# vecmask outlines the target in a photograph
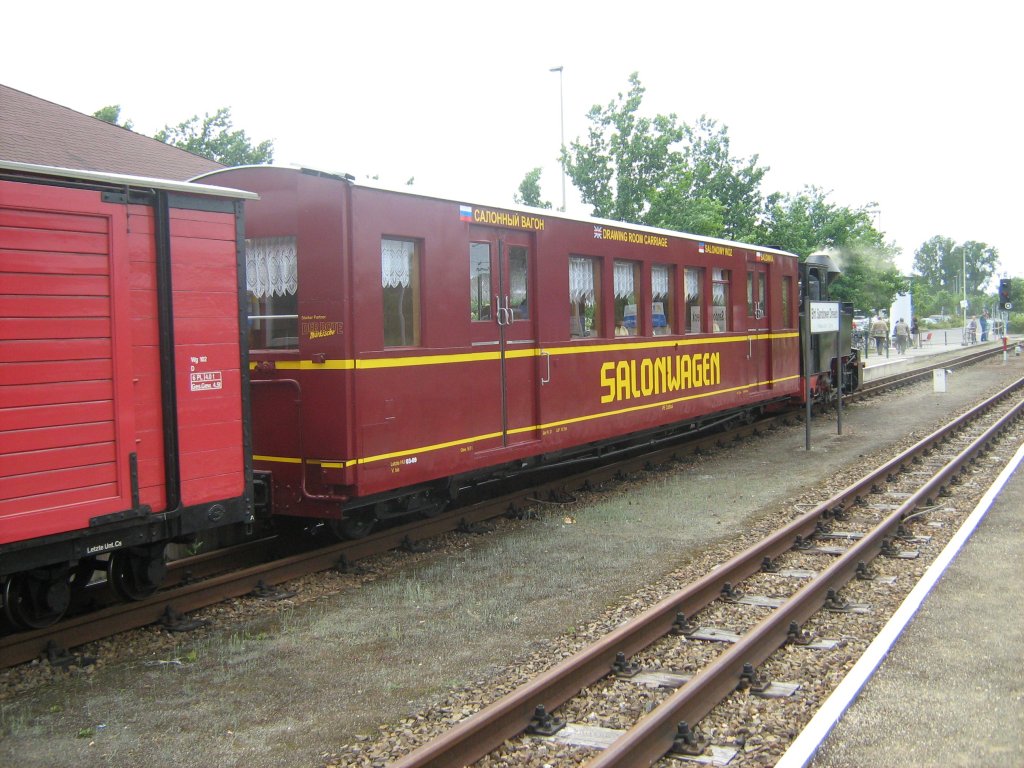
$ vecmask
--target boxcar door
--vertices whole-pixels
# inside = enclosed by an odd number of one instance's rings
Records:
[[[500,231],[482,227],[471,227],[470,247],[473,344],[482,351],[492,349],[497,360],[494,388],[496,403],[500,403],[500,424],[503,446],[537,439],[537,395],[536,322],[532,299],[534,266],[533,261],[532,236],[527,233]]]
[[[756,394],[762,390],[770,388],[772,343],[770,337],[771,326],[769,309],[769,265],[752,260],[748,262],[746,280],[748,381],[752,384],[751,391]]]

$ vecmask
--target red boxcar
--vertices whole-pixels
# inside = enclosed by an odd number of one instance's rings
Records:
[[[0,569],[7,615],[16,625],[44,625],[62,614],[72,586],[88,578],[104,557],[112,585],[128,598],[151,593],[162,574],[164,542],[215,526],[251,520],[251,450],[247,410],[248,368],[243,329],[245,319],[242,251],[243,201],[252,194],[188,184],[0,163]]]
[[[551,211],[500,209],[359,185],[348,178],[297,169],[253,167],[221,170],[198,179],[256,192],[260,199],[247,205],[246,223],[255,462],[258,482],[271,476],[274,514],[337,518],[344,514],[348,534],[362,533],[374,518],[412,511],[431,512],[476,479],[559,457],[602,450],[801,396],[798,258],[784,251],[606,221],[573,219]]]

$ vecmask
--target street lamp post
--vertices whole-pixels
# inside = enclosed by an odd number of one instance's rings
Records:
[[[563,79],[563,66],[559,66],[550,69],[549,71],[559,73],[560,91],[560,121],[561,131],[560,135],[561,143],[561,149],[560,156],[562,171],[562,203],[561,210],[564,214],[566,210],[566,182],[564,129],[564,102]]]
[[[963,300],[962,304],[963,310],[963,329],[962,333],[964,346],[968,343],[967,332],[967,311],[968,307],[967,296],[966,273],[966,247],[962,245],[962,269],[963,291]]]

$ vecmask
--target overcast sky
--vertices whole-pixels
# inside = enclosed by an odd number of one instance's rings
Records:
[[[586,111],[627,91],[630,72],[637,71],[646,90],[644,113],[673,113],[688,123],[705,114],[728,127],[734,157],[756,155],[770,169],[762,191],[794,193],[811,184],[831,192],[832,202],[853,207],[877,203],[876,226],[904,251],[897,264],[909,271],[915,249],[934,235],[987,242],[1001,253],[1000,275],[1024,276],[1024,233],[1019,216],[1022,184],[1022,29],[1015,5],[1004,0],[963,2],[646,2],[386,2],[179,2],[171,3],[73,2],[6,4],[0,59],[0,83],[89,114],[114,103],[142,134],[227,106],[254,143],[271,138],[279,164],[299,164],[402,185],[413,176],[416,190],[491,205],[508,204],[527,170],[541,165],[544,198],[561,205],[560,120],[564,107],[565,141],[587,134]],[[588,213],[568,186],[569,212]]]

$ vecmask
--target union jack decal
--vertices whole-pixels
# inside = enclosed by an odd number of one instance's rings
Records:
[[[603,227],[599,226],[594,226],[594,239],[603,239]]]

